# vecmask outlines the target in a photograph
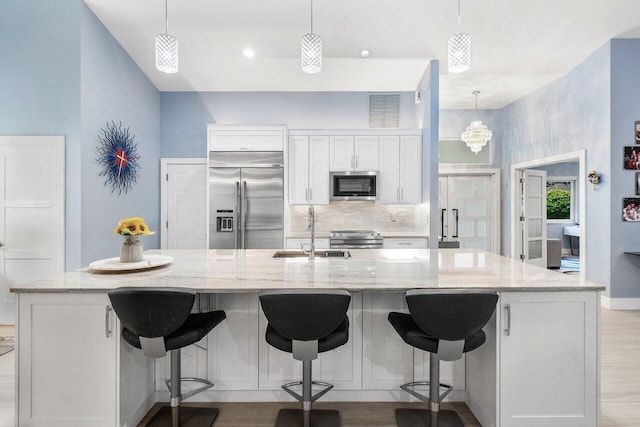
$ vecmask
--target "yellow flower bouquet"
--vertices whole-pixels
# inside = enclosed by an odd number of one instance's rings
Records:
[[[134,217],[132,218],[124,218],[119,221],[118,226],[114,229],[114,234],[118,234],[124,236],[130,236],[151,235],[156,233],[154,231],[150,231],[143,218],[139,217]]]
[[[141,217],[134,217],[132,218],[124,218],[119,221],[118,225],[113,232],[126,238],[125,239],[120,248],[120,263],[137,262],[143,260],[143,246],[139,236],[156,234],[154,232],[149,230],[149,228]]]

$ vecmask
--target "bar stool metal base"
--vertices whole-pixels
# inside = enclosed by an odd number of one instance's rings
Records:
[[[213,424],[218,414],[218,409],[214,408],[185,406],[179,408],[180,418],[180,427],[211,427]],[[172,427],[172,408],[169,406],[163,406],[145,426],[146,427]]]
[[[432,412],[428,410],[418,409],[410,409],[400,408],[395,411],[398,427],[463,427],[463,423],[455,411],[447,410],[441,410],[437,412]]]
[[[335,410],[311,410],[306,412],[300,409],[283,409],[279,411],[275,426],[276,427],[338,427],[341,425],[339,411]],[[305,421],[305,415],[307,415],[309,419]]]

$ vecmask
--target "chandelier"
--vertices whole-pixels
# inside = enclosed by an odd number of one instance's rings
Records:
[[[448,71],[451,73],[462,73],[470,68],[470,34],[462,33],[460,29],[461,22],[460,15],[460,0],[458,0],[458,33],[451,36],[448,42]]]
[[[492,131],[489,130],[487,126],[483,125],[481,120],[471,121],[470,126],[462,133],[461,138],[471,150],[473,153],[478,154],[482,149],[492,138]],[[475,109],[477,113],[477,98],[480,91],[476,91],[472,92],[475,96]]]
[[[167,0],[165,0],[165,33],[156,35],[155,40],[155,52],[156,66],[157,70],[166,73],[174,73],[178,72],[178,43],[177,39],[168,33],[168,19]]]
[[[302,37],[301,48],[301,68],[306,73],[317,73],[321,71],[322,65],[322,38],[317,34],[313,34],[313,0],[311,0],[311,28],[310,33],[306,34]]]

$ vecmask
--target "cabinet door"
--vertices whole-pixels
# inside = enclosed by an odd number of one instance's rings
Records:
[[[330,194],[329,162],[330,148],[329,137],[325,136],[310,136],[309,141],[309,195],[308,199],[310,204],[329,204]]]
[[[379,141],[377,136],[356,136],[355,139],[355,163],[354,161],[355,170],[360,171],[377,171],[379,168]]]
[[[379,173],[378,178],[379,200],[381,204],[397,204],[400,202],[399,167],[399,144],[400,138],[397,136],[382,136],[379,141]]]
[[[383,244],[384,249],[427,249],[427,238],[388,238],[384,237]]]
[[[375,293],[363,293],[362,324],[363,332],[362,382],[364,390],[392,390],[400,392],[399,385],[412,381],[413,375],[413,347],[406,345],[387,320],[388,314],[392,311],[407,312],[405,292],[386,292]],[[401,277],[402,273],[400,270],[396,273]]]
[[[248,129],[244,130],[225,130],[217,129],[208,131],[208,143],[210,151],[283,151],[284,131],[280,130],[257,129],[257,130]]]
[[[286,249],[301,250],[301,243],[310,244],[310,238],[301,239],[299,238],[286,238]],[[315,238],[315,249],[317,250],[330,249],[330,240],[327,238]]]
[[[288,158],[289,162],[288,167],[289,204],[308,204],[308,195],[309,187],[308,183],[309,171],[309,138],[306,136],[289,136],[289,145]]]
[[[17,344],[19,349],[17,365],[18,397],[18,416],[17,425],[52,427],[117,426],[116,386],[118,377],[117,351],[119,335],[116,331],[116,317],[111,309],[106,294],[35,294],[21,293],[18,298],[19,303]]]
[[[501,331],[500,338],[500,426],[538,427],[553,426],[574,427],[596,426],[598,422],[597,413],[598,403],[598,330],[599,300],[597,292],[564,292],[534,293],[523,292],[519,293],[502,293],[500,304]]]
[[[355,166],[354,143],[354,136],[330,136],[330,171],[349,171],[353,170]]]
[[[400,203],[405,204],[418,204],[422,202],[422,170],[421,139],[417,136],[401,136],[400,143],[399,175],[400,185]]]

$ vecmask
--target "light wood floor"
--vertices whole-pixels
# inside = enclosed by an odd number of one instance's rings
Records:
[[[611,311],[603,309],[601,320],[601,385],[601,427],[621,426],[636,427],[640,425],[640,311]],[[274,419],[279,408],[286,405],[272,404],[213,404],[222,410],[214,427],[253,427],[273,425],[265,421]],[[344,427],[393,426],[392,409],[397,405],[372,403],[361,404],[345,403],[326,403],[317,404],[318,408],[329,405],[340,410]],[[0,357],[0,427],[14,427],[14,351]],[[455,408],[465,417],[466,406],[457,404]],[[473,426],[474,420],[467,418],[465,425]]]

